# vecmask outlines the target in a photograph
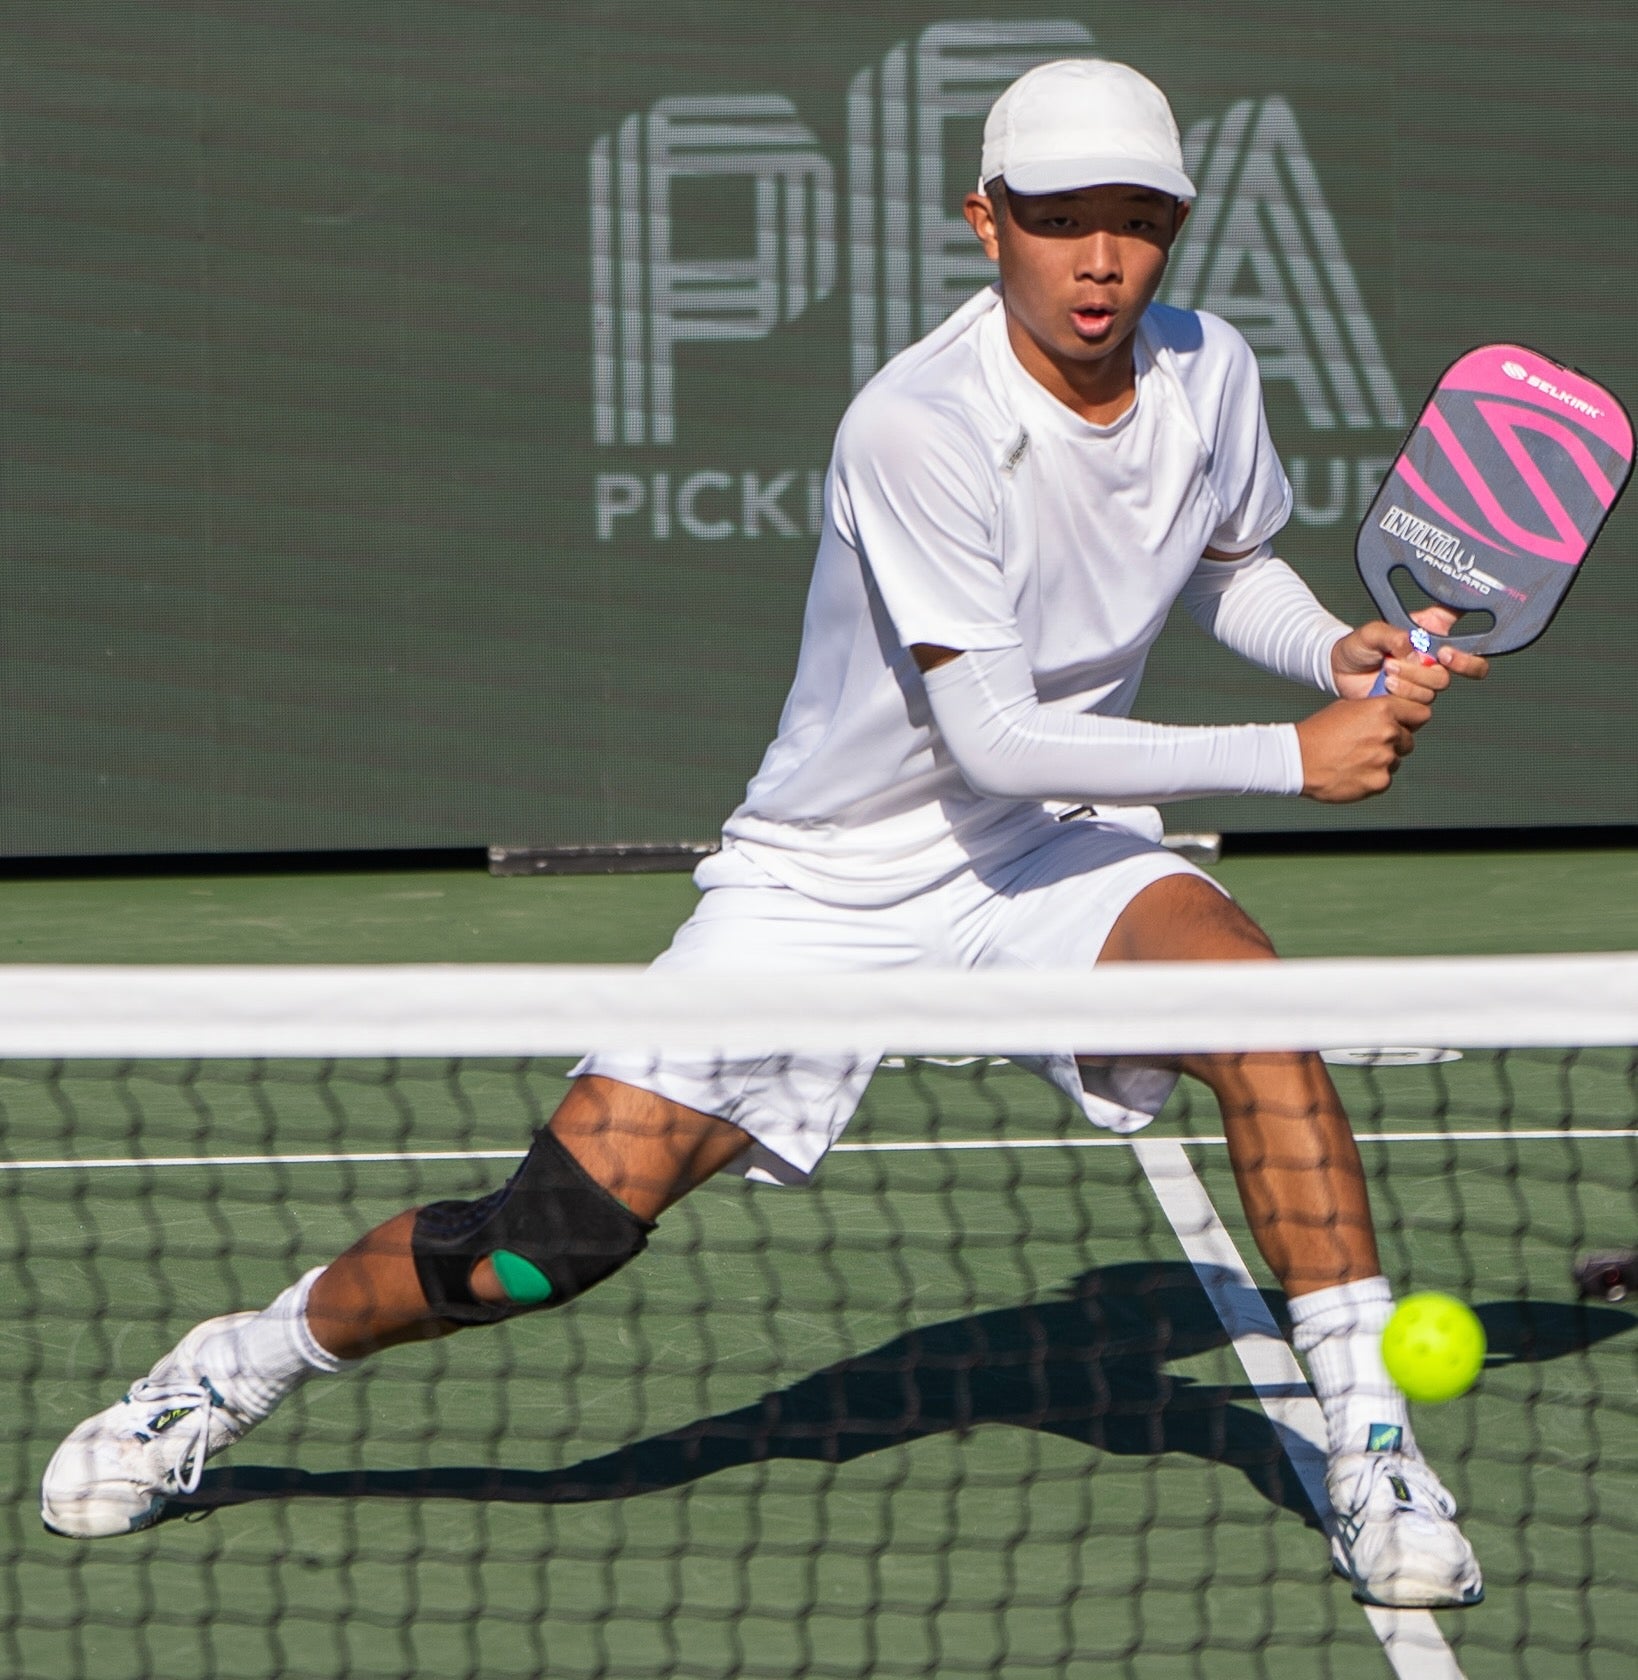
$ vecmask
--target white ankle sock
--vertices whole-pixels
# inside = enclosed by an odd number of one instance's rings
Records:
[[[1327,1423],[1331,1453],[1397,1449],[1411,1454],[1417,1451],[1405,1399],[1386,1371],[1380,1352],[1381,1335],[1395,1307],[1386,1278],[1379,1276],[1311,1292],[1288,1301],[1295,1347],[1304,1357]]]
[[[314,1374],[342,1372],[359,1362],[339,1360],[320,1345],[307,1324],[307,1302],[313,1285],[326,1268],[313,1268],[253,1317],[214,1336],[201,1350],[200,1364],[228,1407],[257,1422],[265,1418],[292,1392]]]

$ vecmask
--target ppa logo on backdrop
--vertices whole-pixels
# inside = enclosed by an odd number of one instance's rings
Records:
[[[664,97],[596,139],[589,156],[594,438],[601,447],[644,456],[594,475],[593,518],[597,539],[809,538],[820,530],[823,464],[805,463],[769,473],[723,465],[679,467],[672,453],[689,429],[687,392],[678,390],[676,346],[766,340],[846,285],[851,385],[859,389],[885,361],[941,322],[993,274],[955,207],[972,183],[948,178],[946,127],[981,119],[1002,89],[1036,63],[1096,50],[1092,32],[1076,21],[1053,19],[1012,23],[940,22],[856,74],[847,89],[845,179],[782,94]],[[1185,137],[1185,157],[1201,195],[1172,259],[1163,301],[1213,311],[1236,323],[1257,352],[1265,385],[1288,384],[1322,448],[1287,458],[1301,523],[1330,526],[1367,505],[1392,457],[1337,448],[1349,431],[1403,428],[1404,408],[1289,102],[1278,96],[1236,102],[1224,116],[1194,123]],[[677,257],[673,237],[676,183],[714,178],[745,182],[746,228],[734,253]]]

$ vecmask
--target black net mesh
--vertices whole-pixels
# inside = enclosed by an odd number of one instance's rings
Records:
[[[1312,1505],[1224,1326],[1208,1275],[1153,1191],[1150,1144],[1093,1132],[1068,1101],[1008,1061],[889,1058],[846,1137],[807,1188],[769,1188],[719,1176],[668,1213],[641,1261],[562,1311],[385,1353],[354,1373],[312,1381],[145,1532],[88,1542],[45,1533],[36,1514],[40,1471],[66,1429],[114,1399],[198,1319],[263,1303],[401,1208],[496,1186],[563,1093],[565,1061],[9,1061],[0,1066],[7,1321],[0,1404],[8,1487],[0,1548],[0,1671],[19,1676],[769,1676],[1373,1675],[1386,1672],[1380,1632],[1334,1577]],[[1471,1053],[1441,1065],[1334,1068],[1361,1142],[1386,1270],[1397,1289],[1444,1289],[1474,1304],[1489,1338],[1488,1368],[1469,1396],[1415,1413],[1422,1446],[1457,1496],[1488,1581],[1485,1605],[1437,1619],[1460,1667],[1401,1672],[1614,1677],[1638,1666],[1638,1598],[1630,1568],[1638,1507],[1638,1323],[1630,1306],[1577,1296],[1575,1256],[1638,1241],[1638,1128],[1631,1052],[1597,1049]],[[1211,1095],[1186,1079],[1148,1139],[1175,1143],[1279,1323],[1285,1310],[1245,1225]]]

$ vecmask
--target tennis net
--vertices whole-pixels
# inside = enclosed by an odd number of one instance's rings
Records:
[[[0,1388],[8,1483],[0,1557],[0,1669],[17,1676],[771,1676],[1626,1676],[1638,1661],[1638,1314],[1577,1291],[1575,1256],[1638,1243],[1638,956],[1123,967],[1089,975],[912,973],[677,981],[633,970],[514,967],[0,969],[0,1201],[10,1310]],[[883,1058],[852,1125],[808,1186],[773,1189],[719,1176],[666,1214],[643,1259],[561,1311],[385,1353],[351,1374],[312,1381],[145,1532],[87,1543],[45,1534],[36,1516],[40,1471],[66,1429],[114,1399],[198,1319],[256,1306],[405,1206],[482,1194],[502,1181],[561,1097],[571,1057],[593,1047],[648,1055]],[[1414,1414],[1423,1448],[1457,1496],[1487,1579],[1487,1602],[1462,1613],[1364,1611],[1328,1572],[1319,1412],[1282,1337],[1284,1305],[1246,1225],[1212,1094],[1184,1079],[1154,1126],[1129,1136],[1100,1130],[1031,1061],[1070,1044],[1091,1058],[1322,1050],[1359,1136],[1385,1270],[1397,1290],[1442,1289],[1473,1303],[1488,1333],[1488,1366],[1471,1395]]]

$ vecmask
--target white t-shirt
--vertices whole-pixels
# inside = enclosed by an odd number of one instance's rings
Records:
[[[1022,647],[1043,705],[1126,717],[1137,695],[1148,650],[1206,548],[1239,553],[1259,546],[1286,523],[1292,497],[1266,427],[1255,355],[1233,327],[1213,316],[1152,305],[1135,335],[1136,398],[1110,426],[1091,425],[1047,393],[1015,359],[998,291],[986,288],[933,333],[890,362],[852,403],[838,431],[797,671],[778,732],[724,834],[777,878],[827,901],[861,905],[893,903],[971,866],[1033,845],[1052,818],[1039,801],[990,798],[971,791],[940,739],[909,647],[920,642],[967,650]]]

